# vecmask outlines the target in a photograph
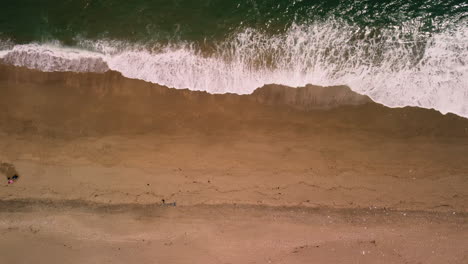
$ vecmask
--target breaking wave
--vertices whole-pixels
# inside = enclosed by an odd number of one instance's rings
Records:
[[[38,42],[26,44],[15,44],[7,40],[0,41],[0,59],[4,63],[46,71],[102,72],[114,70],[125,76],[175,88],[186,88],[214,93],[229,93],[248,94],[267,83],[281,84],[295,87],[310,84],[326,86],[337,85],[347,85],[356,92],[368,95],[374,100],[390,107],[413,106],[436,109],[444,113],[451,112],[468,118],[468,27],[465,19],[439,32],[430,33],[421,29],[423,25],[416,20],[409,21],[399,26],[378,29],[354,26],[336,19],[301,25],[293,24],[282,34],[270,34],[257,29],[249,28],[234,33],[208,48],[184,40],[168,44],[146,43],[134,43],[107,39],[97,40],[78,39],[72,47],[57,42]]]

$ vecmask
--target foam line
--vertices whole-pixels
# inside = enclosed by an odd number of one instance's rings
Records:
[[[188,43],[178,43],[156,49],[152,46],[108,40],[94,41],[82,40],[77,48],[64,47],[56,43],[16,45],[8,50],[0,51],[0,56],[4,63],[47,71],[103,72],[110,69],[121,72],[126,77],[139,79],[175,88],[186,88],[214,93],[227,93],[248,94],[265,84],[273,83],[296,87],[311,84],[324,86],[347,85],[357,92],[368,95],[374,100],[391,107],[416,106],[435,109],[445,113],[449,111],[468,118],[468,27],[462,24],[442,32],[429,34],[419,30],[418,23],[409,23],[400,28],[383,29],[377,33],[371,29],[364,30],[334,21],[306,25],[294,25],[284,34],[270,35],[251,29],[244,30],[217,44],[215,51],[208,55],[202,53],[199,48]]]

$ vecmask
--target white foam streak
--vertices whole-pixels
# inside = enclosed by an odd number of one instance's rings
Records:
[[[195,46],[184,44],[151,50],[147,47],[113,41],[84,41],[79,45],[96,52],[68,48],[47,44],[37,44],[19,45],[0,56],[5,61],[12,64],[49,71],[103,71],[110,69],[121,72],[126,77],[139,79],[172,87],[207,91],[211,93],[231,93],[246,94],[265,84],[274,83],[296,87],[311,83],[325,86],[346,84],[357,92],[369,95],[375,100],[391,107],[410,105],[436,109],[444,113],[452,112],[468,118],[468,30],[464,23],[448,31],[429,35],[419,30],[420,26],[417,21],[408,23],[400,27],[377,31],[369,29],[364,30],[335,22],[307,25],[294,25],[285,33],[272,36],[253,30],[246,30],[219,44],[215,52],[209,56],[203,55]]]
[[[3,51],[0,56],[3,62],[17,66],[22,66],[34,69],[38,69],[44,71],[64,71],[87,72],[104,72],[108,70],[108,68],[101,54],[90,52],[88,51],[62,47],[57,44],[47,44],[43,45],[35,44],[30,44],[26,45],[15,45],[12,50]]]

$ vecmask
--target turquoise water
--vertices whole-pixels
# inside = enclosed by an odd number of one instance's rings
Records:
[[[267,83],[276,83],[299,87],[308,83],[322,85],[348,85],[355,91],[369,95],[375,100],[391,107],[413,105],[468,116],[468,3],[464,1],[433,1],[373,0],[352,1],[344,0],[279,1],[255,0],[232,1],[226,0],[113,0],[5,0],[0,11],[0,58],[5,63],[48,71],[119,71],[125,76],[144,80],[176,88],[186,88],[217,93],[248,93]]]

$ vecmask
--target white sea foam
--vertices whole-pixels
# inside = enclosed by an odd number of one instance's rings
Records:
[[[391,107],[410,105],[436,109],[444,113],[452,112],[468,118],[468,27],[463,23],[441,32],[429,34],[419,30],[421,26],[415,20],[399,27],[382,30],[360,29],[342,23],[330,22],[308,25],[294,25],[283,34],[271,35],[249,29],[245,30],[218,44],[215,52],[205,56],[195,45],[179,44],[153,49],[146,46],[116,41],[80,41],[80,49],[63,47],[56,43],[17,45],[0,54],[3,61],[15,65],[49,71],[105,71],[109,69],[121,72],[126,77],[135,78],[176,88],[186,88],[214,93],[231,93],[246,94],[265,84],[274,83],[296,87],[311,83],[325,86],[346,84],[357,92],[368,95],[376,101]]]
[[[87,51],[63,47],[55,43],[53,44],[40,45],[38,44],[16,45],[10,50],[4,51],[0,53],[0,57],[4,63],[36,69],[44,71],[64,71],[87,72],[104,72],[108,70],[107,64],[104,61],[104,57],[100,54]]]

